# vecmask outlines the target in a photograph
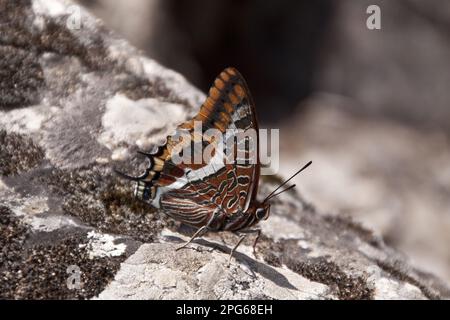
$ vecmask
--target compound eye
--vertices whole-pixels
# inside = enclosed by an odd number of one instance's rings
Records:
[[[256,210],[256,216],[258,220],[262,220],[265,216],[265,212],[264,208],[260,208]]]

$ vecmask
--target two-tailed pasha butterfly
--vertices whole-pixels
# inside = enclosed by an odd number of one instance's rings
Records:
[[[258,154],[256,163],[243,163],[236,161],[220,165],[204,162],[199,164],[177,163],[173,160],[173,151],[177,146],[173,135],[167,137],[166,143],[157,147],[155,152],[138,152],[148,157],[150,164],[143,175],[135,177],[116,171],[123,177],[137,182],[135,196],[160,210],[174,219],[198,228],[190,240],[176,250],[186,247],[192,240],[209,232],[230,231],[240,235],[239,241],[231,251],[230,258],[248,233],[257,233],[252,249],[254,252],[261,230],[253,228],[259,221],[268,219],[270,212],[270,199],[294,187],[294,185],[276,193],[284,185],[312,163],[309,162],[274,190],[262,202],[256,199],[260,173],[260,164]],[[255,107],[245,80],[235,68],[227,68],[216,78],[207,98],[194,118],[178,126],[176,131],[182,131],[194,136],[194,121],[201,121],[203,132],[211,128],[217,129],[224,134],[227,129],[240,130],[254,129],[258,133],[258,124]],[[236,150],[248,148],[248,144],[235,141]],[[259,134],[255,145],[259,152]],[[206,144],[215,142],[209,139]]]

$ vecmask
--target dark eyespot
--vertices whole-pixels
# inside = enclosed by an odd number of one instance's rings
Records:
[[[265,214],[265,210],[262,208],[260,208],[256,210],[256,216],[258,220],[262,220],[264,218]]]

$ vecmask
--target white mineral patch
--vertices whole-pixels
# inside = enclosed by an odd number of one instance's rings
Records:
[[[67,7],[61,1],[53,0],[34,0],[32,5],[33,9],[34,12],[38,15],[42,15],[57,16],[65,14],[67,14]]]
[[[49,232],[60,229],[60,228],[70,226],[78,226],[78,224],[73,220],[70,217],[58,215],[53,216],[39,217],[34,216],[32,217],[25,217],[24,221],[30,225],[32,230],[36,231],[45,232]]]
[[[305,250],[309,249],[310,247],[310,243],[309,245],[308,241],[302,240],[298,240],[298,242],[297,243],[299,247]]]
[[[114,150],[111,156],[111,159],[115,161],[119,160],[124,160],[128,158],[129,154],[128,149],[124,148],[118,148]]]
[[[89,240],[87,247],[89,251],[89,256],[91,259],[95,257],[106,257],[119,256],[125,253],[126,247],[125,243],[115,244],[114,242],[115,238],[111,235],[106,234],[98,233],[94,231],[90,231],[87,236]]]
[[[31,106],[31,107],[16,109],[9,111],[0,111],[0,127],[4,128],[8,131],[13,132],[24,134],[31,133],[38,131],[42,126],[43,121],[45,121],[47,117],[44,108],[40,106]]]
[[[38,214],[48,211],[47,197],[37,197],[32,197],[26,198],[16,199],[17,205],[11,205],[12,210],[15,214],[19,216],[23,216],[27,217]]]
[[[120,150],[118,154],[113,151],[122,143],[133,144],[141,143],[142,147],[147,147],[156,141],[161,136],[149,134],[153,130],[163,129],[175,123],[181,123],[185,117],[185,113],[182,106],[177,104],[162,102],[156,99],[151,98],[134,101],[121,94],[118,94],[106,102],[106,109],[102,119],[102,123],[104,130],[97,140],[112,150],[116,157],[123,157]],[[167,131],[164,135],[168,135]]]
[[[99,157],[95,159],[96,163],[100,164],[104,164],[109,163],[109,159],[105,157]]]
[[[33,26],[38,30],[41,32],[44,29],[45,25],[45,19],[44,17],[40,15],[36,15],[34,20],[33,21]]]

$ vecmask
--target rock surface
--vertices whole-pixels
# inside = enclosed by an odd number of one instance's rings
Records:
[[[450,289],[434,276],[411,267],[406,257],[385,245],[381,238],[348,219],[320,214],[296,193],[284,194],[274,203],[270,219],[261,225],[263,231],[256,258],[251,252],[251,238],[240,247],[235,259],[227,266],[228,250],[237,240],[233,234],[212,234],[194,243],[192,247],[175,253],[174,248],[192,234],[192,230],[166,218],[163,214],[143,205],[132,198],[132,185],[121,180],[111,172],[114,166],[137,174],[146,164],[134,155],[137,149],[149,149],[166,136],[177,124],[193,115],[205,96],[180,75],[143,56],[126,42],[110,32],[97,20],[81,9],[80,29],[67,22],[73,18],[72,3],[64,1],[10,1],[0,0],[0,47],[2,76],[0,82],[0,284],[0,298],[94,298],[149,299],[192,298],[221,299],[235,298],[256,299],[380,299],[395,298],[430,299],[450,297]],[[267,194],[277,179],[262,180],[260,195]],[[71,287],[74,268],[79,271],[79,285]]]
[[[346,112],[343,106],[353,101],[336,95],[318,95],[305,102],[308,107],[307,111],[292,116],[284,132],[298,131],[299,138],[296,142],[282,136],[280,157],[284,162],[280,172],[286,175],[294,170],[297,163],[313,159],[315,167],[321,169],[306,172],[294,182],[305,197],[315,204],[317,211],[338,215],[346,214],[382,235],[385,242],[407,254],[412,264],[437,275],[450,284],[450,252],[447,245],[450,241],[450,139],[440,130],[422,130],[394,121],[389,121]]]

